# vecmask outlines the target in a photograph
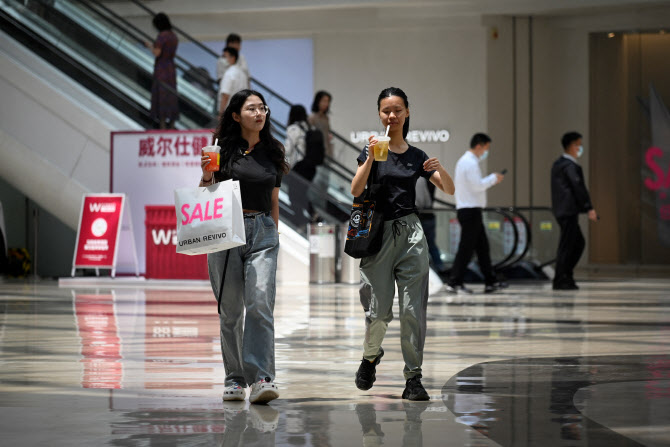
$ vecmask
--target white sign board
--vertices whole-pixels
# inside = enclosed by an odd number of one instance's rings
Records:
[[[201,147],[211,143],[212,129],[180,131],[175,130],[118,132],[111,132],[111,154],[110,193],[125,193],[129,200],[138,259],[141,273],[145,273],[146,260],[145,225],[145,205],[174,205],[174,189],[198,185],[202,172],[200,167]],[[136,273],[131,269],[126,270],[120,264],[117,273]]]

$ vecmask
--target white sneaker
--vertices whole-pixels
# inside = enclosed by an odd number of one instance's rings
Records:
[[[257,430],[264,433],[275,431],[278,426],[279,412],[270,406],[264,405],[252,405],[249,410],[251,426]]]
[[[249,400],[252,403],[266,403],[278,398],[279,394],[278,387],[271,381],[269,377],[266,378],[257,382],[252,385]]]
[[[237,383],[233,383],[232,385],[226,386],[223,395],[223,401],[245,401],[245,392],[244,388]]]

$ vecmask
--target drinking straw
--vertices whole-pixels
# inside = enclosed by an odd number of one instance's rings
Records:
[[[218,144],[218,137],[217,139],[216,137],[214,146],[217,146]]]
[[[390,126],[390,124],[388,125],[387,126],[385,134],[385,137],[387,137],[389,132]]]

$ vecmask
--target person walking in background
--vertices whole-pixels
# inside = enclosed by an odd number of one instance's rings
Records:
[[[250,75],[247,60],[241,52],[241,38],[238,34],[232,33],[227,36],[226,45],[223,50],[217,61],[216,71],[217,81],[218,85],[222,80],[226,70],[231,66],[225,55],[225,48],[233,48],[237,50],[238,56],[237,65],[246,75],[248,80],[250,79]],[[249,89],[249,83],[244,87]]]
[[[322,132],[327,156],[333,158],[333,151],[330,130],[330,123],[328,114],[332,98],[331,94],[325,91],[318,91],[315,95],[311,110],[312,112],[308,118],[308,122]]]
[[[310,126],[307,120],[307,113],[305,108],[301,105],[293,105],[290,109],[286,132],[285,150],[288,163],[293,167],[301,159],[305,156],[305,135]]]
[[[483,222],[482,209],[486,207],[486,190],[502,181],[505,175],[499,173],[493,173],[483,178],[479,164],[488,157],[491,143],[491,139],[487,134],[477,133],[471,139],[470,148],[457,162],[455,169],[455,177],[457,218],[461,227],[461,236],[457,252],[449,279],[446,284],[447,292],[456,293],[460,290],[466,293],[473,293],[463,283],[466,270],[474,252],[476,252],[480,269],[485,281],[484,293],[491,293],[497,290],[496,279],[490,258],[489,245]]]
[[[437,220],[435,213],[428,210],[433,208],[434,197],[436,186],[422,177],[417,180],[416,189],[416,206],[419,211],[418,216],[422,225],[428,246],[431,263],[434,269],[437,273],[442,275],[446,273],[447,269],[441,259],[441,255],[440,250],[435,241]]]
[[[585,241],[578,222],[578,214],[587,213],[590,220],[595,222],[599,219],[592,205],[586,186],[582,169],[576,160],[583,154],[582,135],[576,132],[569,132],[563,135],[561,142],[565,153],[554,162],[551,171],[551,188],[553,213],[560,226],[560,237],[556,260],[556,269],[553,284],[553,290],[575,290],[579,288],[574,280],[573,271],[579,260],[585,248]]]
[[[320,131],[308,123],[306,109],[300,105],[293,105],[290,110],[285,143],[285,148],[287,160],[292,167],[292,175],[288,176],[289,182],[289,194],[293,210],[299,214],[301,222],[303,217],[313,222],[318,221],[319,217],[309,197],[309,192],[314,189],[312,182],[316,174],[318,166],[323,163],[325,149],[322,135]]]
[[[248,88],[248,78],[245,73],[237,64],[239,53],[235,48],[229,47],[224,48],[224,54],[229,64],[229,66],[224,75],[220,83],[219,90],[219,113],[221,114],[225,109],[231,96],[240,91]]]
[[[178,39],[172,28],[170,21],[167,15],[161,12],[154,16],[152,23],[159,33],[155,42],[145,42],[146,47],[151,50],[155,57],[152,86],[150,115],[153,120],[159,123],[159,129],[175,128],[175,123],[179,116],[176,75],[174,60],[178,44]]]
[[[275,300],[277,259],[279,248],[278,224],[279,214],[279,191],[283,176],[288,170],[283,147],[272,135],[269,110],[263,96],[258,92],[246,89],[233,95],[221,118],[213,138],[218,139],[221,147],[220,170],[213,174],[204,168],[211,162],[208,155],[201,156],[202,175],[200,187],[229,179],[239,180],[247,244],[229,250],[208,254],[209,276],[213,292],[219,299],[221,349],[226,373],[223,400],[245,400],[245,387],[251,386],[249,400],[253,403],[265,403],[278,397],[280,392],[275,384],[275,360],[274,319],[273,315]]]
[[[403,371],[406,385],[401,398],[412,400],[429,400],[429,396],[421,383],[424,344],[425,340],[429,266],[428,249],[415,204],[416,181],[420,176],[428,179],[447,194],[454,194],[454,183],[437,158],[429,158],[425,152],[407,143],[405,139],[409,129],[409,105],[407,96],[400,88],[391,87],[381,91],[377,101],[379,118],[384,129],[388,126],[390,139],[387,160],[375,162],[374,148],[378,141],[373,135],[357,159],[358,168],[351,184],[351,192],[356,198],[363,193],[374,163],[376,171],[375,181],[386,188],[381,204],[384,219],[382,248],[377,254],[362,258],[360,265],[361,281],[369,286],[369,296],[365,290],[366,286],[362,284],[361,301],[364,309],[368,308],[363,357],[355,378],[357,388],[368,391],[376,380],[376,367],[385,353],[381,347],[389,323],[393,318],[393,306],[396,283],[399,296],[401,346],[405,366]],[[370,299],[369,308],[362,300],[368,295]]]

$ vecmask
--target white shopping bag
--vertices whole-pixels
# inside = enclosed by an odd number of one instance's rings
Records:
[[[230,180],[206,187],[188,188],[182,188],[174,190],[177,219],[177,253],[195,255],[215,252],[225,250],[246,244],[245,232],[239,182]]]

